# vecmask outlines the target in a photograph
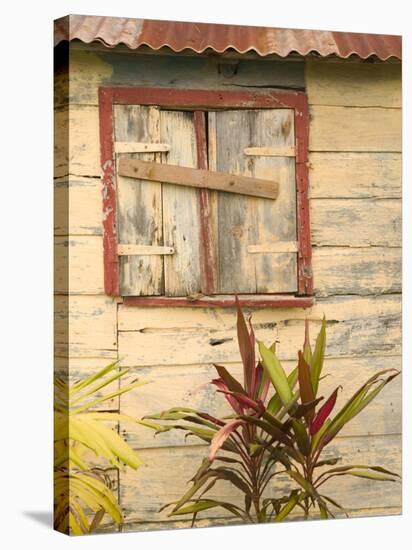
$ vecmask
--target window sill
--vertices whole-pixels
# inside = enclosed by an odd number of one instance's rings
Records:
[[[166,297],[162,296],[140,297],[124,297],[123,300],[124,305],[134,307],[219,307],[235,307],[235,299],[234,295],[219,295],[215,296],[206,296],[202,298],[193,300],[183,297]],[[240,295],[238,296],[241,307],[256,307],[279,308],[307,308],[312,306],[314,302],[314,298],[310,296],[274,295]]]

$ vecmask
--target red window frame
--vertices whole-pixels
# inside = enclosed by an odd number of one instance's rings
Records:
[[[194,111],[194,119],[197,143],[198,168],[206,168],[206,138],[204,128],[202,111],[230,108],[246,109],[285,108],[294,110],[296,152],[297,231],[298,251],[297,263],[298,271],[298,295],[239,295],[240,304],[246,307],[310,307],[313,303],[313,280],[312,276],[309,207],[308,194],[308,138],[309,126],[307,98],[305,92],[272,92],[189,90],[162,88],[116,87],[99,87],[99,111],[103,204],[104,287],[106,295],[119,296],[119,259],[117,251],[116,188],[115,178],[113,106],[117,104],[124,105],[157,105],[164,108],[180,108]],[[124,304],[134,306],[147,306],[234,307],[234,295],[217,295],[194,300],[183,297],[149,296],[123,297]],[[205,244],[202,257],[205,289],[213,287],[213,261],[208,219],[209,211],[207,190],[202,190],[199,195],[200,205],[202,240]]]

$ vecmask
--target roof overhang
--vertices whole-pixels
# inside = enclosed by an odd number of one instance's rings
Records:
[[[383,61],[392,58],[401,59],[402,36],[371,34],[245,26],[183,22],[96,16],[68,15],[55,21],[55,46],[63,41],[79,40],[85,43],[100,42],[110,49],[122,43],[133,50],[143,46],[156,50],[167,47],[176,52],[191,50],[197,53],[208,51],[219,53],[232,49],[239,53],[255,52],[260,56],[275,55],[285,57],[293,53],[305,56],[311,53],[315,53],[323,57],[334,55],[344,59],[352,55],[365,59],[373,56]]]

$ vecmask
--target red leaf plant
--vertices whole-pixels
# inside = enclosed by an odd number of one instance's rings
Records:
[[[298,352],[297,367],[287,375],[276,354],[275,344],[268,348],[262,342],[258,342],[260,360],[255,355],[256,340],[250,320],[248,327],[236,297],[238,343],[243,366],[243,384],[234,378],[224,366],[214,365],[219,376],[211,382],[226,399],[233,413],[223,419],[195,409],[178,407],[145,418],[163,422],[146,424],[160,432],[179,429],[187,432],[186,436],[195,436],[209,444],[209,452],[191,481],[192,485],[178,501],[168,504],[164,508],[171,507],[170,516],[193,515],[193,525],[199,512],[214,508],[223,508],[242,521],[254,523],[284,520],[296,508],[308,519],[312,511],[322,518],[335,517],[336,510],[346,512],[334,498],[323,494],[323,485],[332,477],[351,476],[382,481],[396,481],[398,475],[378,466],[353,465],[328,468],[336,465],[340,457],[322,458],[323,449],[337,436],[341,429],[375,398],[387,383],[398,375],[399,371],[388,369],[377,373],[364,384],[332,419],[340,386],[335,389],[322,405],[318,407],[323,398],[318,396],[326,345],[326,321],[323,320],[313,353],[310,345],[308,321],[306,323],[303,350]],[[233,502],[205,496],[220,481],[230,482],[244,497]]]

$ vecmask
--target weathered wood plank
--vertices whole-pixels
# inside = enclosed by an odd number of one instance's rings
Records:
[[[310,151],[398,152],[402,150],[401,140],[402,136],[401,124],[402,120],[402,111],[398,109],[352,107],[317,106],[310,107],[310,120],[309,147]]]
[[[148,152],[146,153],[163,152],[168,152],[171,147],[167,144],[157,143],[127,142],[123,142],[117,141],[114,145],[115,153],[141,153]]]
[[[101,180],[96,178],[87,178],[75,177],[73,178],[60,178],[55,180],[54,185],[54,231],[56,235],[102,235],[102,209]]]
[[[165,295],[170,296],[184,296],[201,291],[200,226],[199,191],[192,188],[162,183],[163,211],[163,228],[165,244],[173,246],[175,250],[174,256],[164,256]],[[170,150],[167,156],[168,167],[157,165],[167,172],[176,169],[192,170],[196,167],[198,162],[193,114],[189,112],[161,111],[160,132],[161,140],[170,144]]]
[[[312,332],[316,332],[324,314],[328,322],[328,334],[327,357],[376,354],[391,355],[399,353],[400,341],[401,299],[399,295],[384,295],[373,297],[336,297],[318,300],[313,307],[306,310],[294,309],[262,309],[253,313],[253,320],[258,338],[268,343],[278,340],[278,352],[281,359],[294,359],[297,351],[302,345],[305,317],[314,320]],[[119,306],[119,353],[123,366],[180,365],[221,362],[235,362],[239,360],[235,326],[236,317],[233,309],[220,310],[197,308],[186,309],[172,308],[165,309],[127,308]]]
[[[59,376],[68,377],[74,380],[86,377],[93,374],[97,371],[103,368],[113,361],[113,359],[109,359],[105,357],[79,357],[75,356],[73,357],[54,357],[54,373]]]
[[[175,253],[174,248],[169,246],[158,246],[144,245],[122,244],[118,244],[117,251],[118,255],[122,256],[145,255],[170,255]]]
[[[212,114],[212,123],[209,127],[209,136],[215,132],[211,139],[212,145],[209,149],[209,157],[216,170],[275,180],[279,182],[279,195],[276,201],[271,202],[248,197],[233,197],[224,193],[218,194],[215,207],[218,226],[219,256],[219,293],[261,293],[294,292],[297,287],[296,254],[291,253],[250,256],[247,251],[247,246],[261,242],[268,243],[296,240],[296,199],[294,162],[292,158],[270,157],[246,157],[242,151],[248,147],[294,146],[294,134],[293,111],[286,109],[257,111],[225,111]]]
[[[158,246],[163,245],[162,210],[162,189],[159,183],[150,182],[120,177],[117,169],[117,203],[118,234],[119,242],[123,244],[153,245]],[[122,296],[135,295],[158,295],[163,293],[163,277],[164,273],[162,256],[121,256],[120,261],[120,292]],[[115,141],[129,142],[143,141],[152,142],[160,142],[160,114],[158,108],[133,105],[118,105],[114,107],[115,125]],[[160,153],[133,153],[130,157],[152,161],[160,159]],[[123,157],[119,155],[117,159],[119,163]]]
[[[306,61],[306,86],[309,103],[313,105],[351,106],[368,107],[402,107],[402,71],[401,64],[350,62],[344,62],[332,63],[325,60],[308,59]]]
[[[70,56],[70,84],[68,98],[71,104],[84,104],[97,105],[97,90],[99,86],[119,85],[146,86],[209,89],[251,89],[262,86],[300,89],[304,89],[304,63],[300,61],[291,61],[256,59],[252,60],[238,59],[236,74],[229,78],[219,71],[219,65],[223,60],[213,56],[190,56],[175,54],[171,55],[140,55],[136,52],[103,51],[99,52],[87,51],[91,47],[83,44],[81,50],[71,47]],[[64,104],[67,97],[67,82],[62,74],[57,77],[55,89],[56,106]]]
[[[55,355],[59,357],[92,357],[117,358],[117,305],[114,300],[105,296],[55,296]]]
[[[310,198],[399,198],[401,194],[401,179],[402,163],[401,154],[397,153],[310,153]]]
[[[187,446],[183,447],[140,451],[140,455],[145,464],[136,472],[127,470],[120,473],[120,503],[125,512],[126,522],[140,521],[167,520],[167,511],[159,512],[160,507],[181,497],[188,486],[187,483],[196,471],[201,461],[207,454],[207,447],[203,446],[196,447]],[[401,439],[399,435],[376,437],[342,438],[328,445],[325,456],[333,457],[340,453],[344,456],[344,464],[358,463],[377,464],[401,472]],[[325,487],[329,495],[335,498],[345,507],[356,510],[375,507],[401,507],[401,483],[382,483],[348,477],[330,481]],[[228,483],[220,483],[208,495],[243,505],[242,495]],[[277,493],[290,487],[288,480],[281,474],[275,478],[276,484],[269,484],[267,494],[271,494],[275,486]],[[209,513],[205,512],[202,517],[223,517],[227,514],[213,510]]]
[[[298,248],[298,245],[296,241],[288,242],[280,241],[275,243],[248,245],[247,249],[248,253],[257,254],[265,254],[282,253],[297,252]]]
[[[80,106],[65,108],[55,111],[54,117],[55,127],[55,146],[54,151],[55,173],[55,177],[61,177],[69,175],[67,174],[82,176],[100,176],[101,172],[100,165],[100,152],[99,131],[98,112],[97,107],[84,106]]]
[[[315,294],[319,296],[323,296],[352,294],[369,295],[400,292],[402,287],[402,252],[400,248],[370,247],[372,248],[314,247],[312,254],[312,264],[314,276]]]
[[[181,166],[176,166],[169,164],[158,164],[124,158],[119,161],[118,171],[119,175],[134,178],[142,179],[148,181],[155,181],[169,184],[199,188],[203,188],[251,196],[255,196],[270,199],[276,199],[278,195],[279,189],[278,183],[274,181],[217,172],[201,169],[193,169]]]
[[[193,408],[220,417],[231,413],[224,396],[216,391],[216,387],[209,382],[216,377],[216,371],[212,365],[190,365],[169,367],[137,367],[122,379],[122,385],[137,377],[151,382],[134,392],[124,394],[121,399],[121,407],[122,413],[138,418],[178,406]],[[323,373],[330,375],[321,382],[319,395],[327,398],[338,385],[343,385],[343,391],[339,393],[336,409],[337,412],[355,391],[370,377],[380,370],[401,367],[401,356],[380,357],[379,356],[326,359]],[[372,401],[366,410],[352,420],[341,432],[342,436],[379,435],[396,434],[401,432],[402,401],[401,396],[402,377],[398,377],[386,387],[382,394]],[[185,434],[180,429],[155,436],[153,431],[137,425],[122,423],[120,432],[133,447],[146,448],[185,445]],[[231,374],[239,380],[243,379],[243,368],[238,362],[226,365]],[[282,363],[288,373],[296,366],[296,361],[286,361]],[[186,444],[199,444],[195,438],[188,438]]]
[[[55,237],[54,248],[54,294],[103,294],[103,245],[101,236],[81,236],[77,237]]]
[[[284,156],[288,157],[292,157],[296,156],[295,147],[293,146],[279,146],[277,147],[246,147],[244,150],[244,154],[247,156],[273,156],[277,157],[278,156],[282,157]]]
[[[312,245],[345,246],[352,247],[383,246],[401,247],[401,220],[402,205],[400,199],[381,199],[377,200],[369,199],[360,200],[354,199],[312,199],[310,202]]]

